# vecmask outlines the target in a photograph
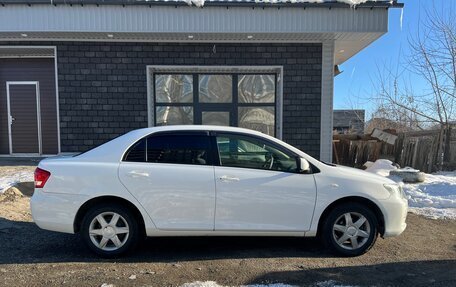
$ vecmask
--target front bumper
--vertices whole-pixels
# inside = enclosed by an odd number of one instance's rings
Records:
[[[43,192],[43,189],[36,188],[31,199],[31,211],[33,220],[40,228],[53,231],[68,233],[74,233],[74,220],[79,208],[88,198],[87,196],[68,194],[53,193]]]
[[[406,225],[406,220],[408,209],[408,204],[407,199],[392,197],[386,200],[381,200],[381,203],[383,211],[385,224],[385,231],[382,237],[391,237],[400,235],[406,228],[407,224]]]

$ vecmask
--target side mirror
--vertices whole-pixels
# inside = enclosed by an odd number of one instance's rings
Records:
[[[309,162],[305,159],[300,157],[299,160],[299,171],[302,173],[309,173],[311,172],[311,168]]]

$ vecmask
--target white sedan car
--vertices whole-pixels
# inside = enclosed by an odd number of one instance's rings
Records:
[[[33,219],[40,228],[67,233],[79,233],[90,249],[102,256],[114,257],[133,249],[143,236],[290,236],[309,237],[320,236],[327,246],[342,255],[353,256],[362,254],[371,249],[379,233],[382,237],[397,236],[406,229],[407,202],[401,187],[392,181],[357,169],[326,164],[275,138],[247,129],[211,126],[169,126],[135,130],[84,153],[71,157],[59,157],[42,160],[35,172],[35,190],[31,203]]]

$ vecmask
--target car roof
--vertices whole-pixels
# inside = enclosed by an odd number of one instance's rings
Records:
[[[319,166],[318,161],[296,148],[269,135],[256,131],[248,129],[236,127],[219,126],[211,125],[172,125],[168,126],[151,127],[133,130],[108,142],[85,153],[84,153],[77,157],[78,160],[98,161],[109,162],[119,162],[126,150],[139,140],[144,137],[154,133],[165,131],[214,131],[233,132],[259,136],[270,140],[284,146],[299,155],[303,156],[314,164]]]
[[[242,128],[221,126],[205,125],[173,125],[169,126],[164,126],[145,128],[133,130],[123,135],[116,138],[78,156],[78,160],[91,160],[109,162],[107,161],[116,162],[120,160],[125,151],[137,141],[144,137],[154,133],[172,131],[214,131],[235,132],[253,135],[257,135],[271,138],[270,136],[256,131]]]
[[[164,131],[223,131],[240,132],[255,135],[266,135],[260,132],[248,129],[236,127],[221,126],[211,125],[167,125],[169,126],[164,126],[152,127],[139,129],[132,132],[138,132],[146,134]]]

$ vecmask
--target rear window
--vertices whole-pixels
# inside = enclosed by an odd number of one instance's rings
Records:
[[[133,145],[133,147],[129,150],[125,156],[124,161],[135,162],[145,162],[146,160],[146,139],[144,138],[139,141]]]
[[[133,145],[131,149],[126,154],[123,161],[134,162],[166,163],[179,164],[208,165],[212,163],[210,156],[210,140],[209,136],[203,135],[157,135],[142,139]]]

